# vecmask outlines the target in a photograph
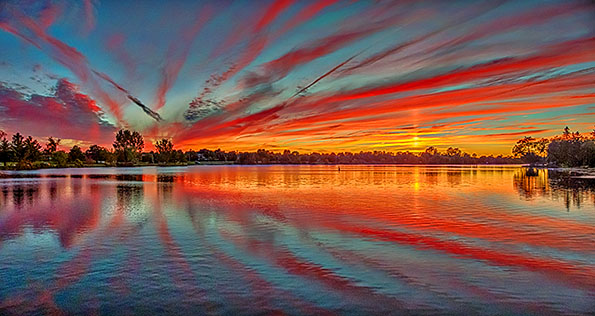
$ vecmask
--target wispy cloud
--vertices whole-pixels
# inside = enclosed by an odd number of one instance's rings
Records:
[[[183,148],[202,146],[229,149],[255,149],[261,146],[318,150],[362,150],[374,148],[420,150],[426,145],[457,146],[503,152],[521,135],[551,135],[568,123],[573,129],[588,127],[593,104],[595,31],[592,26],[593,5],[586,1],[557,1],[545,3],[503,1],[487,2],[358,2],[335,0],[304,2],[290,0],[238,3],[215,1],[196,3],[133,5],[115,1],[84,1],[73,7],[49,0],[32,3],[9,0],[0,7],[0,42],[12,43],[6,61],[19,63],[17,51],[22,48],[29,64],[40,64],[49,71],[61,74],[44,85],[55,85],[57,78],[73,75],[66,80],[95,100],[95,114],[111,126],[135,128],[149,137],[170,136]],[[25,93],[13,100],[10,114],[19,119],[14,104],[30,105],[32,87],[9,93]],[[4,81],[27,86],[26,79],[0,72]],[[577,119],[555,118],[565,111],[579,115]],[[16,38],[27,45],[13,45]],[[139,109],[148,115],[135,115]],[[125,106],[129,100],[137,106]]]

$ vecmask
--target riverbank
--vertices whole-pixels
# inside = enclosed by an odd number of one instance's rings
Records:
[[[595,168],[585,167],[574,167],[572,168],[547,168],[549,172],[550,171],[557,172],[567,174],[569,177],[579,179],[595,179]]]
[[[384,165],[407,166],[411,165],[416,166],[521,166],[521,164],[513,163],[506,164],[498,163],[475,164],[455,163],[448,164],[444,163],[388,163],[384,162],[370,163],[362,163],[358,162],[350,163],[280,163],[276,162],[262,163],[239,163],[235,161],[195,161],[197,162],[175,163],[169,163],[165,164],[161,163],[141,163],[131,164],[127,163],[109,164],[83,164],[79,165],[75,164],[69,164],[62,166],[47,164],[33,164],[33,167],[20,169],[16,167],[16,163],[11,163],[8,167],[0,166],[0,171],[4,170],[9,171],[21,171],[47,169],[83,168],[120,167],[151,167],[149,166],[162,167],[190,166],[199,165],[242,165],[247,166],[270,165],[326,165],[330,166],[353,165]]]
[[[243,165],[247,166],[268,165],[359,165],[362,163],[288,163],[268,163],[244,164],[233,161],[194,161],[196,162],[158,163],[123,163],[111,164],[103,163],[81,164],[68,164],[61,166],[54,165],[46,162],[36,162],[32,164],[33,168],[18,169],[15,162],[9,163],[8,168],[4,166],[0,166],[0,171],[25,171],[30,170],[53,169],[82,168],[88,168],[139,167],[178,167],[200,165]],[[573,177],[595,178],[595,168],[585,167],[574,167],[570,168],[556,167],[548,167],[542,164],[541,166],[531,166],[537,169],[545,169],[556,172],[565,173]],[[532,167],[528,164],[429,164],[395,163],[382,163],[365,163],[365,165],[393,165],[397,166],[401,165],[424,166],[513,166]]]
[[[24,171],[29,170],[52,169],[81,168],[100,168],[109,167],[107,168],[116,167],[148,167],[152,166],[159,167],[169,167],[194,165],[198,163],[193,162],[179,163],[137,163],[133,164],[125,163],[110,164],[102,163],[80,164],[68,164],[60,166],[45,162],[43,163],[36,162],[32,164],[26,168],[18,168],[17,163],[12,162],[5,166],[0,166],[0,171]]]

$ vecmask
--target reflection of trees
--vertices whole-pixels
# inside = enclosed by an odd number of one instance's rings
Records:
[[[9,190],[9,186],[5,186],[7,185],[1,187],[2,197],[2,198],[0,201],[0,207],[4,208],[8,204]]]
[[[178,183],[178,185],[182,185],[186,178],[182,175],[158,174],[156,179],[158,186],[158,190],[159,196],[163,202],[167,204],[171,203],[172,198],[172,194],[175,183]]]
[[[57,197],[57,186],[55,181],[53,181],[49,183],[48,188],[48,194],[51,201],[55,201]]]
[[[24,233],[24,227],[31,227],[34,233],[49,231],[55,232],[62,246],[68,248],[73,244],[77,236],[86,231],[94,229],[98,223],[100,210],[99,205],[88,196],[78,196],[76,201],[56,196],[56,192],[66,189],[70,185],[66,183],[57,183],[52,181],[49,185],[43,186],[38,183],[30,184],[19,184],[2,186],[2,194],[3,198],[0,204],[2,211],[3,221],[0,221],[0,241],[16,238]],[[12,195],[12,205],[8,200]]]
[[[455,171],[449,171],[446,173],[447,177],[447,182],[452,186],[457,186],[461,184],[462,182],[462,175],[463,171],[459,170]]]
[[[117,202],[117,208],[125,213],[128,212],[133,211],[139,207],[143,202],[144,194],[143,189],[143,185],[133,184],[120,184],[116,186]]]
[[[595,206],[595,179],[578,178],[574,177],[567,173],[563,172],[549,172],[549,178],[552,189],[552,199],[564,201],[566,208],[569,209],[570,205],[574,205],[579,209],[584,202],[591,200]]]
[[[175,182],[176,178],[176,177],[172,175],[160,174],[158,175],[157,176],[157,182],[163,182],[170,183]]]
[[[438,178],[439,174],[438,172],[428,171],[430,172],[425,172],[425,183],[429,184],[430,185],[437,185],[438,183]]]
[[[549,190],[549,183],[547,178],[548,170],[544,170],[540,169],[537,170],[537,176],[527,176],[526,172],[526,168],[522,168],[516,172],[513,176],[514,182],[514,186],[521,196],[527,199],[530,199],[539,196],[544,196]]]
[[[142,182],[143,180],[143,175],[141,174],[120,174],[115,176],[115,179],[119,181],[137,181]]]
[[[549,170],[538,170],[537,176],[527,176],[525,167],[515,173],[513,177],[514,185],[515,189],[519,192],[520,196],[529,199],[537,197],[545,197],[557,201],[563,201],[568,210],[571,205],[579,208],[583,205],[585,201],[592,201],[595,205],[595,180],[591,179],[585,179],[573,177],[568,173]]]
[[[14,186],[12,190],[12,192],[13,204],[18,208],[22,206],[24,198],[24,189],[20,186]]]
[[[12,187],[12,200],[15,207],[19,208],[23,207],[23,204],[26,198],[28,205],[32,205],[37,198],[39,194],[39,189],[37,185],[17,184]],[[5,194],[8,195],[8,190]]]

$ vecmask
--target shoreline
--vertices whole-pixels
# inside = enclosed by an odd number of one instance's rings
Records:
[[[341,172],[341,166],[361,166],[372,167],[376,166],[401,167],[407,167],[411,168],[420,167],[429,168],[428,170],[439,168],[450,168],[464,170],[480,170],[489,171],[489,167],[498,168],[517,168],[520,170],[529,170],[531,166],[527,164],[385,164],[387,163],[367,164],[246,164],[224,163],[218,163],[201,163],[179,164],[152,164],[128,166],[100,166],[96,164],[79,167],[67,167],[43,168],[24,170],[6,170],[0,169],[0,180],[4,179],[8,180],[16,178],[59,177],[57,178],[67,177],[76,178],[88,176],[91,177],[110,175],[114,176],[119,174],[125,176],[131,173],[130,168],[157,167],[162,167],[166,168],[173,167],[212,166],[228,166],[232,165],[242,167],[259,167],[288,166],[327,166],[332,168],[324,170]],[[562,168],[560,167],[542,167],[532,167],[539,170],[547,170],[550,172],[547,178],[552,177],[578,183],[589,182],[595,180],[595,168],[585,167]],[[90,170],[77,173],[76,169],[87,169],[97,169],[96,173]],[[128,168],[130,171],[117,171],[121,168]],[[72,169],[72,171],[59,171],[62,169]],[[537,176],[539,173],[535,173],[527,176]],[[99,170],[112,170],[107,173]],[[131,174],[139,174],[137,171]],[[349,171],[348,168],[343,171]],[[146,171],[141,171],[141,174]]]
[[[154,167],[177,167],[198,166],[202,165],[206,166],[215,165],[226,165],[249,166],[272,166],[276,165],[285,166],[334,166],[367,165],[383,165],[406,166],[519,166],[526,167],[526,164],[517,164],[513,163],[507,164],[492,164],[488,163],[484,164],[475,164],[455,163],[445,164],[437,163],[433,164],[399,163],[388,163],[384,162],[374,163],[267,163],[243,164],[234,162],[212,161],[201,161],[203,162],[187,163],[161,164],[146,164],[124,165],[91,164],[79,166],[56,166],[40,167],[28,169],[20,169],[10,168],[6,169],[4,166],[0,166],[0,172],[5,171],[31,171],[51,169],[71,169],[94,168],[131,168]]]
[[[161,164],[146,164],[124,165],[116,165],[100,164],[94,163],[96,164],[85,164],[81,166],[70,165],[64,166],[46,166],[27,169],[6,168],[5,166],[0,166],[0,172],[5,171],[31,171],[51,169],[70,169],[93,168],[120,168],[143,167],[172,167],[189,166],[195,164],[189,163],[183,163]]]
[[[4,166],[0,166],[0,172],[34,171],[52,169],[73,169],[96,168],[131,168],[154,167],[172,167],[205,166],[230,165],[245,166],[336,166],[378,165],[397,166],[514,166],[539,169],[542,170],[546,169],[551,171],[567,173],[578,173],[576,174],[595,176],[595,168],[589,167],[562,167],[532,166],[529,164],[516,164],[512,163],[508,164],[492,164],[488,163],[482,164],[470,164],[458,163],[442,164],[438,163],[434,164],[408,163],[321,163],[269,163],[243,164],[234,162],[218,161],[196,161],[198,162],[180,163],[174,163],[162,164],[154,163],[127,165],[90,164],[79,166],[50,166],[27,169],[20,169],[10,168],[6,169]]]
[[[581,179],[595,179],[595,168],[587,167],[567,167],[569,168],[561,167],[554,167],[550,168],[546,168],[550,171],[552,171],[562,173],[567,173],[570,178]]]

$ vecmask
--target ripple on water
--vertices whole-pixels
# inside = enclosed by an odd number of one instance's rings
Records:
[[[353,315],[370,313],[401,314],[406,311],[416,314],[579,314],[594,311],[595,281],[595,189],[585,178],[579,182],[541,169],[536,177],[528,177],[519,166],[342,166],[339,173],[335,166],[201,166],[182,168],[104,168],[47,170],[13,173],[0,179],[0,280],[0,311],[15,314],[34,314],[50,312],[114,314],[126,310],[133,314],[168,314],[172,311],[224,314],[316,314],[335,313]]]

